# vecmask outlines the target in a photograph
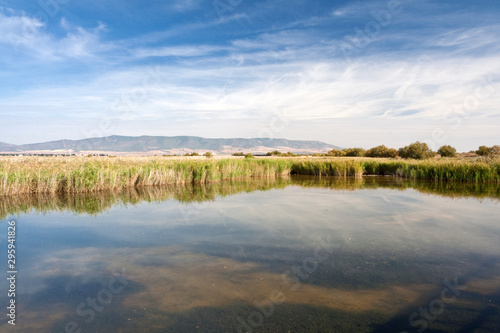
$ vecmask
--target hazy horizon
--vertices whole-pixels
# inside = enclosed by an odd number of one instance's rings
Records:
[[[135,136],[195,136],[207,138],[254,138],[259,137],[320,141],[336,146],[369,148],[380,145],[397,148],[419,141],[428,143],[433,150],[448,143],[463,152],[500,143],[500,26],[498,22],[500,4],[489,1],[420,1],[402,0],[370,1],[275,1],[177,0],[165,2],[117,1],[85,1],[49,0],[40,2],[0,0],[0,122],[2,126],[0,141],[17,145],[66,139],[73,140],[114,135]]]
[[[17,144],[10,142],[4,142],[0,141],[0,143],[4,143],[11,144],[18,146],[28,145],[33,144],[46,144],[54,142],[67,141],[83,141],[97,139],[106,139],[113,136],[119,136],[131,138],[152,137],[162,137],[166,138],[179,137],[192,137],[204,139],[217,140],[242,140],[240,139],[249,140],[267,140],[270,138],[241,138],[237,137],[233,138],[229,138],[217,137],[211,138],[195,136],[186,136],[182,135],[172,136],[158,136],[140,135],[136,136],[116,135],[113,135],[105,137],[93,137],[78,139],[62,139],[37,142],[31,142],[23,144]],[[333,147],[333,149],[361,148],[366,149],[372,148],[375,146],[365,147],[340,147],[336,145],[331,143],[318,140],[311,140],[291,139],[279,137],[273,139],[277,140],[296,141],[315,142],[319,142]],[[403,148],[400,147],[385,145],[389,148]],[[460,151],[459,149],[458,153],[466,153],[469,151]],[[200,149],[203,150],[204,148]],[[99,149],[96,150],[99,151]]]

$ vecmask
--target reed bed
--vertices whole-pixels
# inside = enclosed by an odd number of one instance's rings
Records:
[[[0,195],[7,195],[33,193],[93,193],[106,190],[115,190],[123,188],[180,184],[185,183],[205,183],[256,177],[277,177],[291,174],[323,176],[358,177],[365,175],[391,175],[404,178],[450,181],[500,182],[500,159],[480,159],[474,160],[446,159],[419,161],[394,159],[342,158],[305,158],[207,159],[194,159],[188,158],[174,159],[162,157],[21,157],[2,157],[0,161]]]
[[[363,158],[325,158],[327,159],[296,160],[292,165],[291,174],[323,176],[351,176],[358,177],[364,175],[390,175],[403,178],[442,181],[465,181],[488,182],[500,182],[500,159],[476,159],[472,160],[449,158],[451,159],[415,160],[391,159],[375,158],[377,159]]]
[[[365,170],[365,174],[382,175],[394,175],[402,178],[431,180],[440,181],[463,181],[486,182],[500,182],[500,159],[474,159],[472,160],[451,158],[447,159],[417,161],[415,160],[388,160],[378,159],[373,161],[367,160],[362,162]]]
[[[90,158],[74,157],[10,157],[0,159],[0,195],[6,195],[28,193],[91,193],[106,190],[114,190],[122,188],[179,184],[192,182],[197,183],[203,183],[254,177],[274,177],[290,174],[290,161],[262,159],[181,159],[171,159],[159,157],[139,157],[129,158],[95,157]]]

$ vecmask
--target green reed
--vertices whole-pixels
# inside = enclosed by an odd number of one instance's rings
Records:
[[[205,183],[246,178],[274,177],[292,174],[324,176],[357,177],[364,175],[391,175],[403,178],[449,181],[500,182],[500,159],[477,159],[473,160],[447,159],[418,161],[395,159],[345,158],[227,158],[223,159],[207,158],[125,157],[122,158],[102,157],[3,157],[0,161],[0,195],[27,193],[88,193],[132,187],[155,186],[188,183]]]
[[[193,182],[198,183],[203,183],[252,177],[273,177],[290,174],[291,162],[286,160],[250,159],[173,159],[158,157],[132,158],[120,158],[98,157],[89,158],[47,157],[11,157],[0,159],[0,190],[2,195],[6,195],[22,193],[72,193],[93,192],[130,187],[153,186]]]

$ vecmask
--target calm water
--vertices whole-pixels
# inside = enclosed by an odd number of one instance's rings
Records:
[[[0,327],[1,332],[348,332],[500,332],[500,186],[406,182],[388,178],[339,179],[298,177],[285,179],[131,190],[122,193],[93,196],[49,196],[0,198],[3,258],[2,267],[6,276],[7,249],[7,221],[16,220],[17,244],[16,327],[7,324],[8,283],[2,278],[0,297],[3,311]]]

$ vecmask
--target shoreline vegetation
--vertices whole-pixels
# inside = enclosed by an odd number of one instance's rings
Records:
[[[108,210],[117,205],[132,206],[145,202],[161,202],[167,200],[175,200],[185,204],[200,203],[245,192],[264,191],[279,189],[283,189],[290,186],[298,186],[302,188],[313,188],[342,191],[372,190],[382,188],[404,191],[408,189],[412,189],[424,194],[441,196],[455,199],[460,198],[470,198],[500,200],[500,187],[498,183],[484,182],[441,182],[414,180],[392,177],[341,177],[283,176],[285,177],[275,177],[205,183],[189,183],[173,185],[141,187],[131,187],[95,193],[42,193],[22,194],[0,197],[0,220],[10,215],[17,215],[33,211],[40,213],[55,211],[95,216]]]
[[[169,158],[163,157],[17,157],[0,157],[0,196],[35,193],[89,193],[135,187],[174,185],[186,183],[207,183],[248,178],[271,178],[292,175],[302,175],[346,177],[360,177],[364,175],[393,176],[400,178],[440,181],[481,182],[500,182],[500,158],[481,158],[470,159],[448,158],[420,160],[381,158],[351,158],[347,157],[289,158],[285,157],[243,158],[223,158],[219,159],[207,157],[194,158],[190,157]]]

